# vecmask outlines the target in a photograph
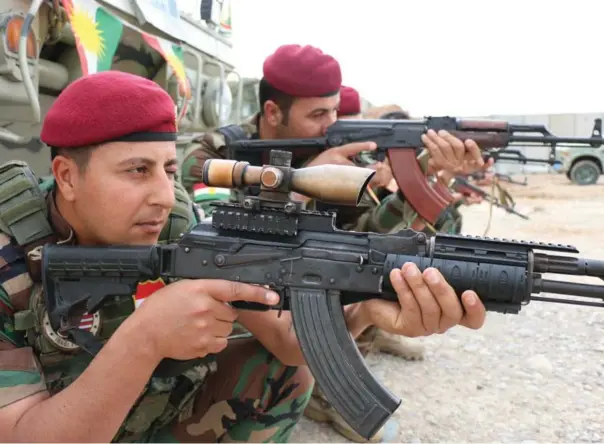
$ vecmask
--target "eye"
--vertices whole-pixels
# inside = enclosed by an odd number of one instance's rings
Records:
[[[167,169],[165,170],[167,175],[172,178],[177,174],[177,170],[173,168],[169,169]]]
[[[128,170],[128,172],[133,173],[140,174],[144,174],[148,172],[148,168],[145,166],[141,166],[133,168],[132,168]]]

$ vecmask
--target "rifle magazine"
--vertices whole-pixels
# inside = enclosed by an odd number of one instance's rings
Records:
[[[376,380],[366,366],[362,356],[348,331],[344,317],[339,292],[302,288],[290,288],[290,308],[292,315],[294,328],[306,361],[314,377],[327,399],[357,433],[368,439],[378,431],[402,402]]]

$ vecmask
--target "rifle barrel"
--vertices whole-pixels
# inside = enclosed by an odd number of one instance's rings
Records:
[[[534,292],[561,294],[592,298],[604,300],[604,288],[600,285],[595,285],[572,282],[568,282],[543,279],[535,286],[540,288]]]
[[[511,135],[509,138],[510,143],[523,143],[546,144],[580,144],[584,145],[586,144],[597,147],[604,144],[604,138],[586,137],[562,137],[550,135],[539,136],[523,135]]]

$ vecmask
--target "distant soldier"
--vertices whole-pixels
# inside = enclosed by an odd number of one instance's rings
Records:
[[[338,62],[318,49],[310,46],[283,45],[267,58],[263,67],[264,76],[259,83],[260,112],[244,125],[224,127],[215,132],[205,134],[186,152],[182,170],[182,183],[190,192],[201,182],[203,165],[207,159],[225,158],[227,141],[241,138],[262,139],[305,138],[321,137],[340,115],[356,116],[360,115],[360,103],[357,92],[352,89],[341,88],[341,76]],[[354,143],[347,145],[314,152],[304,149],[293,152],[293,167],[327,164],[354,164],[351,159],[375,148],[374,143]],[[421,358],[423,350],[421,346],[398,341],[383,330],[367,328],[358,343],[365,355],[372,346],[379,345],[382,351],[393,352],[411,359]],[[378,220],[369,217],[375,205],[366,194],[361,205],[356,208],[338,206],[337,223],[344,229],[358,229],[362,231],[377,231],[370,226]],[[311,400],[313,406],[306,413],[315,412],[314,418],[330,421],[348,439],[360,442],[364,441],[324,400],[320,394]],[[449,135],[445,137],[432,133],[424,138],[424,143],[444,160],[444,152],[454,153],[451,144],[464,146],[461,141]],[[392,174],[388,165],[384,163],[371,166],[378,171],[369,185],[373,189],[387,186],[392,180]],[[268,153],[256,156],[243,154],[253,164],[261,165],[268,160]],[[319,209],[334,208],[301,196],[297,196],[311,208]],[[396,223],[402,223],[401,214],[395,214]],[[449,160],[458,163],[464,161],[461,157]],[[373,440],[382,439],[380,430]],[[435,163],[437,169],[448,165]],[[376,341],[373,335],[380,331]],[[479,153],[477,146],[474,152]]]

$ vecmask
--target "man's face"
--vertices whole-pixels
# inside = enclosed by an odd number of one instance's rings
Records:
[[[53,169],[62,195],[72,210],[72,225],[80,242],[100,244],[115,244],[148,245],[156,243],[175,201],[173,182],[177,167],[175,142],[113,142],[100,146],[92,151],[86,171],[80,171],[73,161],[64,157],[54,159],[65,164]]]
[[[281,139],[286,138],[311,138],[320,137],[324,135],[328,127],[336,121],[340,98],[338,94],[329,97],[313,98],[296,98],[293,103],[289,111],[287,125],[283,125],[282,121],[276,126],[277,134],[277,138]]]

